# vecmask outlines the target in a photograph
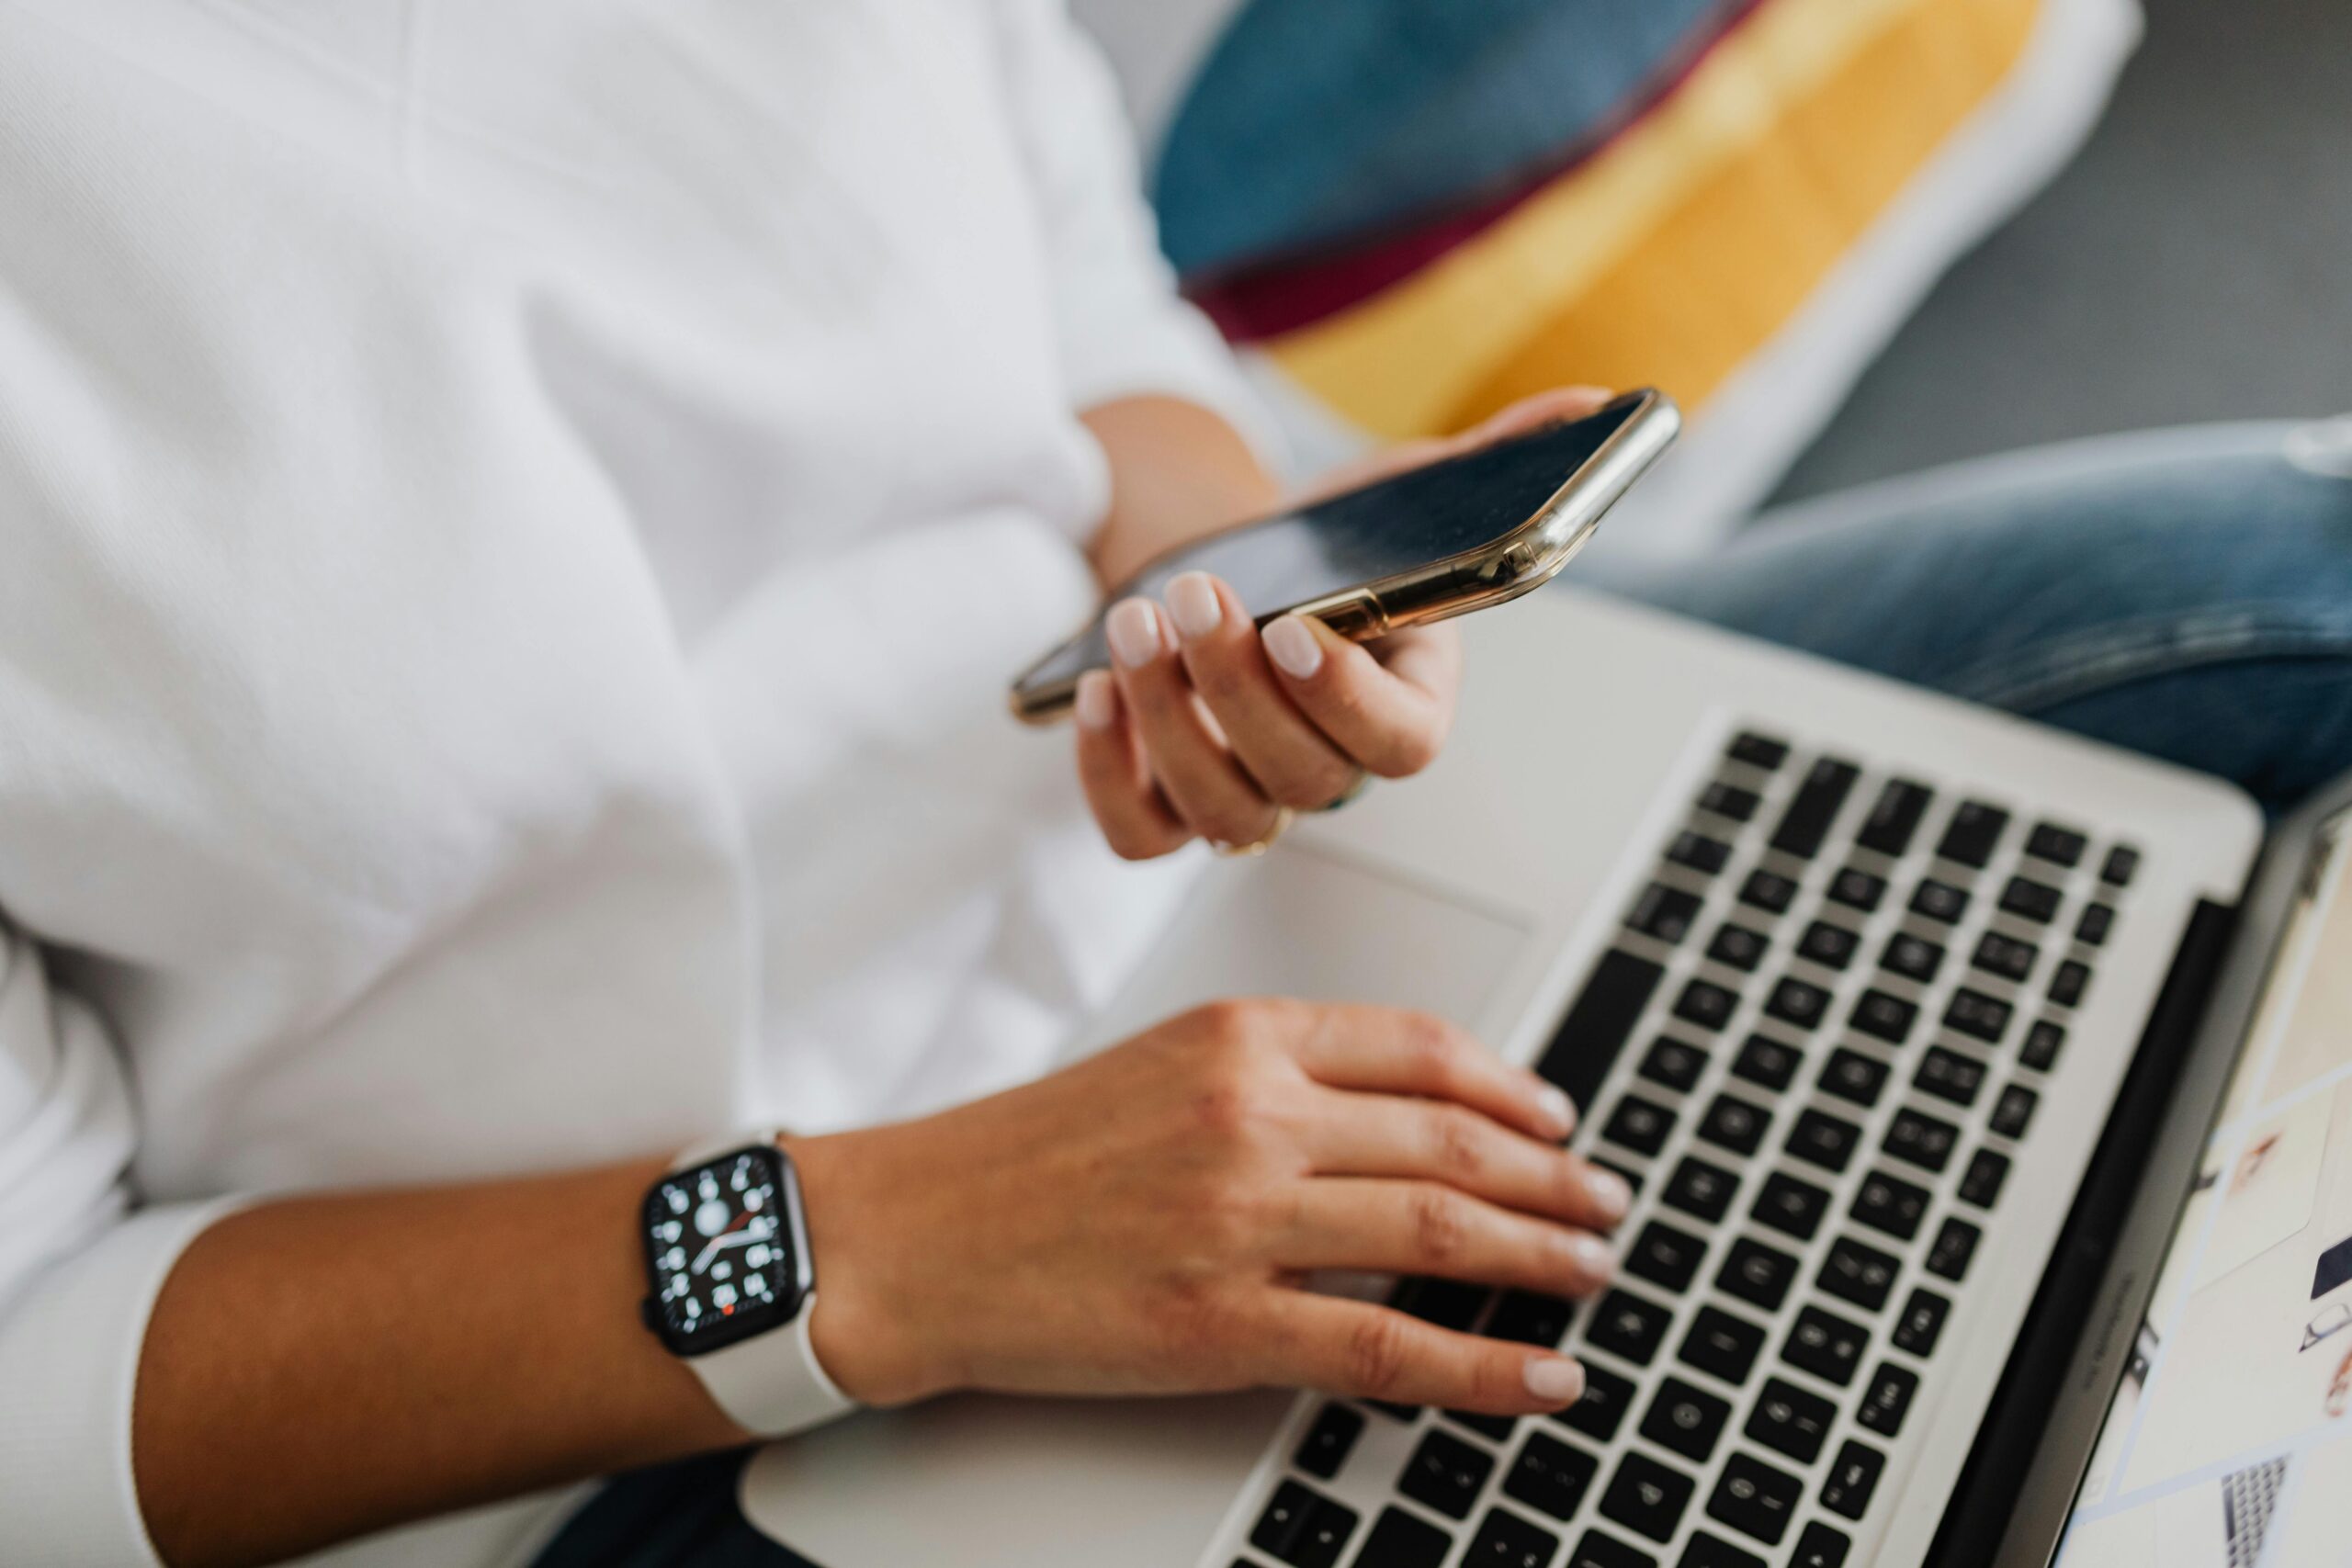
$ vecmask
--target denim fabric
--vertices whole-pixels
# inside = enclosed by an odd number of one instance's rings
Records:
[[[533,1568],[815,1568],[807,1560],[770,1540],[747,1522],[737,1503],[737,1483],[751,1450],[745,1450],[698,1458],[621,1476],[599,1491],[534,1560]]]
[[[1991,705],[2237,782],[2275,815],[2352,764],[2352,480],[2297,468],[2281,456],[2285,427],[2242,428],[2085,444],[2054,457],[2001,460],[1939,480],[1880,487],[1785,521],[1762,520],[1725,552],[1695,567],[1607,585],[1660,607]]]

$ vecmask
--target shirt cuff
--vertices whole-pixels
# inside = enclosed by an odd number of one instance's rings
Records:
[[[1268,472],[1280,476],[1290,471],[1281,428],[1249,383],[1221,335],[1194,308],[1178,299],[1154,300],[1152,309],[1114,316],[1106,311],[1087,327],[1069,331],[1063,361],[1072,407],[1081,412],[1125,398],[1158,395],[1179,399],[1209,409],[1238,433]]]

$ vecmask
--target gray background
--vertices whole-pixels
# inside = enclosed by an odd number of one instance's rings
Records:
[[[1960,261],[1854,390],[1841,412],[1785,479],[1779,499],[1791,499],[1946,461],[2060,438],[2203,420],[2352,412],[2352,0],[2143,0],[2148,33],[2104,120],[2075,163],[2012,221]]]

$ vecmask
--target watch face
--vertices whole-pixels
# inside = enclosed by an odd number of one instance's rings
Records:
[[[793,1318],[808,1287],[807,1248],[797,1185],[784,1157],[771,1146],[754,1145],[663,1178],[648,1195],[644,1217],[650,1291],[647,1310],[649,1322],[677,1354],[691,1355],[737,1342]]]

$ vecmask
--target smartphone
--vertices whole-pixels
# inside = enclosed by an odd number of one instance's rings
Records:
[[[1361,641],[1499,604],[1533,590],[1557,573],[1589,539],[1604,513],[1663,453],[1679,431],[1679,412],[1665,393],[1647,389],[1623,394],[1589,416],[1551,424],[1398,476],[1195,540],[1152,559],[1106,598],[1106,606],[1132,594],[1159,599],[1168,581],[1186,570],[1205,570],[1231,585],[1261,626],[1284,614],[1312,615],[1342,635]],[[1070,707],[1080,676],[1109,663],[1102,615],[1017,677],[1010,696],[1014,715],[1035,724],[1057,719]]]

